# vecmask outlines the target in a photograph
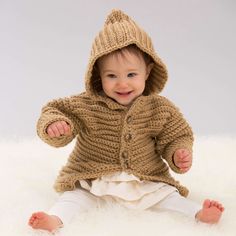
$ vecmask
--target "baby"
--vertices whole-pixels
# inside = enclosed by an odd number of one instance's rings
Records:
[[[170,175],[169,168],[178,173],[186,173],[192,167],[192,153],[193,135],[192,130],[175,105],[165,98],[159,95],[164,87],[167,80],[167,71],[165,66],[154,50],[150,37],[128,16],[119,10],[113,10],[107,18],[104,27],[94,40],[86,77],[86,92],[76,96],[51,101],[42,109],[42,113],[37,126],[38,135],[48,144],[57,147],[65,146],[75,138],[77,141],[66,165],[62,169],[55,184],[55,189],[61,194],[58,200],[47,213],[43,212],[33,213],[29,220],[29,225],[35,229],[42,229],[53,232],[61,227],[68,225],[75,214],[111,202],[117,203],[130,209],[157,210],[163,209],[179,212],[198,221],[212,224],[218,222],[224,210],[223,206],[216,201],[206,200],[200,205],[186,198],[189,191]]]

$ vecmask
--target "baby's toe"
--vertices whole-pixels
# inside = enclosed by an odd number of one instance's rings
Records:
[[[211,205],[211,201],[208,199],[206,199],[203,204],[203,208],[209,208]]]

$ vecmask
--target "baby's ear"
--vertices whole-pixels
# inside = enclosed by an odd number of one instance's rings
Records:
[[[151,71],[154,66],[154,63],[150,63],[147,67],[146,80],[148,78]]]

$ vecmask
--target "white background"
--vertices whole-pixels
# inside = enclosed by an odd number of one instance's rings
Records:
[[[167,66],[169,73],[169,79],[162,94],[174,102],[180,109],[191,125],[196,134],[205,135],[236,135],[236,129],[236,81],[236,46],[236,2],[232,0],[147,0],[122,0],[118,1],[104,0],[76,0],[0,0],[0,112],[0,136],[5,138],[16,137],[30,137],[35,136],[36,132],[35,126],[42,106],[51,99],[76,94],[84,91],[84,76],[90,52],[92,42],[95,36],[102,27],[106,17],[112,8],[119,8],[129,15],[151,36],[156,50]]]

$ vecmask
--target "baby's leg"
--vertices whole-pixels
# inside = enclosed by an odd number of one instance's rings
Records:
[[[43,212],[37,212],[32,215],[29,220],[29,224],[32,228],[36,229],[40,229],[47,230],[51,232],[58,229],[64,225],[68,224],[76,213],[80,213],[92,208],[96,208],[101,201],[96,197],[87,191],[80,189],[76,189],[76,190],[64,192],[59,198],[58,200],[49,211],[48,214]]]
[[[154,206],[155,209],[171,210],[182,213],[187,216],[189,216],[199,221],[207,223],[217,223],[219,220],[224,209],[221,205],[222,204],[216,203],[218,202],[208,200],[204,201],[203,206],[200,205],[182,196],[177,192],[174,193],[170,195],[159,203]]]

